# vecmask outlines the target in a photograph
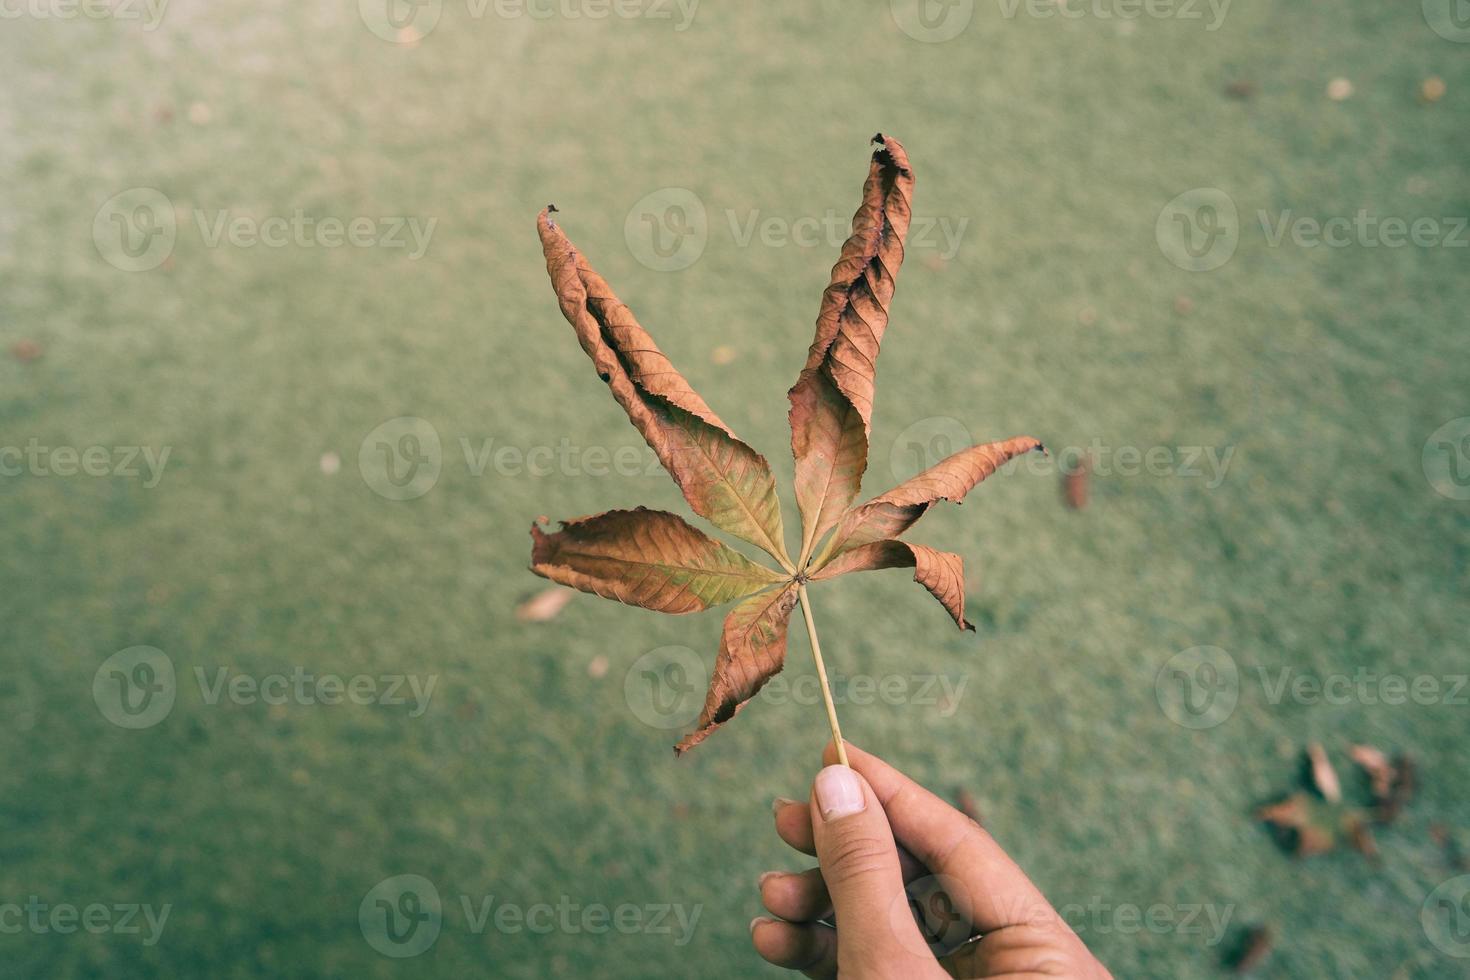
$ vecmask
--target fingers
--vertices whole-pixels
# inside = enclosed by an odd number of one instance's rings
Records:
[[[778,797],[773,803],[776,830],[781,839],[798,851],[805,854],[815,856],[816,852],[812,829],[811,812],[808,804]],[[898,849],[903,878],[906,883],[928,875],[929,871],[900,844]]]
[[[761,917],[751,923],[752,942],[761,957],[776,966],[803,972],[806,976],[816,978],[835,978],[837,974],[837,941],[835,933],[829,926],[781,922]]]
[[[846,743],[849,762],[865,779],[886,813],[894,837],[933,873],[953,879],[946,885],[959,912],[983,933],[1014,925],[1049,925],[1061,922],[1040,892],[994,840],[977,823],[873,755]],[[829,744],[823,759],[835,759],[835,748]]]
[[[768,872],[761,876],[759,888],[763,905],[770,912],[789,922],[806,923],[831,918],[832,904],[820,869],[814,868],[807,871],[798,873]]]
[[[896,844],[882,805],[873,790],[859,773],[843,765],[830,765],[819,772],[813,786],[810,818],[821,872],[833,904],[836,927],[842,938],[838,967],[880,976],[919,975],[921,970],[933,968],[933,959],[917,954],[927,949],[908,910]]]

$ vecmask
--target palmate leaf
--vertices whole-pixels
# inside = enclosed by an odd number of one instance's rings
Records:
[[[973,631],[975,627],[964,619],[964,581],[963,559],[958,555],[911,543],[895,540],[879,540],[846,551],[811,577],[813,582],[833,578],[849,572],[905,567],[915,567],[914,580],[925,587],[944,607],[961,629]]]
[[[920,519],[933,504],[941,500],[960,502],[970,490],[1012,458],[1034,450],[1045,452],[1041,442],[1031,437],[1017,437],[1007,440],[971,447],[951,455],[896,487],[849,511],[843,516],[820,556],[812,564],[813,571],[819,570],[836,555],[869,543],[898,537]]]
[[[789,393],[792,448],[796,463],[794,487],[803,523],[803,540],[798,563],[806,561],[814,545],[856,498],[867,462],[877,358],[904,254],[904,242],[910,222],[914,178],[901,143],[878,134],[860,206],[824,294],[806,364]]]
[[[793,567],[784,547],[780,504],[767,460],[730,431],[675,369],[646,332],[550,217],[555,211],[549,206],[537,218],[548,271],[562,310],[613,395],[680,488],[693,510],[719,527],[765,550],[790,571]]]
[[[781,587],[746,599],[728,614],[723,626],[720,647],[707,697],[694,731],[686,736],[675,748],[676,754],[682,755],[735,715],[784,665],[789,620],[798,596],[796,583],[792,581]]]
[[[784,548],[780,506],[768,464],[709,408],[555,223],[550,206],[538,216],[538,228],[550,277],[563,313],[608,388],[674,479],[696,514],[774,556],[784,573],[758,565],[672,514],[638,508],[571,520],[550,534],[533,525],[533,571],[554,581],[623,602],[669,613],[687,613],[738,600],[725,619],[707,697],[695,728],[675,748],[682,755],[736,715],[783,666],[791,614],[811,583],[858,571],[908,566],[962,629],[974,629],[964,618],[964,563],[958,555],[898,540],[937,500],[957,501],[1009,459],[1042,446],[1027,436],[964,450],[878,497],[853,507],[867,463],[878,358],[910,222],[914,176],[901,143],[879,134],[852,231],[830,275],[806,363],[788,396],[797,501],[802,519],[802,546],[795,563]]]
[[[742,598],[783,581],[784,576],[752,562],[739,553],[697,530],[675,514],[643,508],[618,510],[561,522],[561,530],[548,534],[533,523],[533,572],[555,582],[629,604],[671,614],[696,612]]]

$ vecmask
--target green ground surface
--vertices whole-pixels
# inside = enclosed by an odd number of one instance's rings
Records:
[[[954,700],[843,706],[847,734],[943,792],[972,791],[990,828],[1055,901],[1104,908],[1072,919],[1117,977],[1217,977],[1222,950],[1245,924],[1270,923],[1280,938],[1263,977],[1449,977],[1470,971],[1431,942],[1419,914],[1429,892],[1454,874],[1429,827],[1470,834],[1464,746],[1470,707],[1274,699],[1264,676],[1464,675],[1469,504],[1432,490],[1420,457],[1430,433],[1469,412],[1467,248],[1272,245],[1257,216],[1451,218],[1468,214],[1470,48],[1433,33],[1416,3],[1242,4],[1199,18],[1039,18],[982,1],[954,40],[926,44],[901,32],[886,3],[701,4],[693,19],[507,17],[450,2],[416,47],[381,41],[351,5],[174,2],[154,32],[135,22],[23,15],[0,22],[0,341],[40,344],[40,359],[0,358],[0,447],[170,447],[162,478],[21,473],[0,482],[0,903],[171,905],[159,942],[142,933],[0,932],[6,976],[741,976],[770,974],[747,945],[759,871],[792,863],[770,829],[769,798],[802,793],[817,766],[826,723],[809,698],[763,699],[685,760],[629,705],[624,678],[648,650],[685,645],[712,661],[719,615],[668,618],[579,596],[553,624],[520,624],[512,610],[542,583],[527,572],[529,521],[639,504],[685,509],[664,475],[597,476],[571,464],[533,473],[504,457],[477,473],[461,447],[641,447],[557,313],[532,225],[545,202],[715,408],[789,479],[785,406],[836,247],[741,236],[750,221],[851,215],[875,129],[903,139],[919,176],[914,211],[936,229],[909,249],[881,367],[869,491],[896,483],[912,446],[1031,433],[1053,446],[1168,447],[1172,463],[1150,474],[1097,473],[1085,512],[1063,509],[1055,471],[1013,472],[927,519],[914,538],[964,554],[976,635],[960,635],[902,572],[856,577],[813,593],[829,663],[844,676],[936,675],[967,686]],[[1373,867],[1349,852],[1294,863],[1249,818],[1254,805],[1292,787],[1299,751],[1313,738],[1337,752],[1362,740],[1416,755],[1424,786]],[[436,679],[427,707],[210,702],[195,676],[222,668],[257,679],[280,673]],[[293,216],[436,219],[429,250],[209,244],[213,216]],[[662,932],[477,929],[462,904],[673,905],[700,916],[684,946]],[[387,958],[364,939],[358,908],[378,881],[407,873],[433,881],[445,907],[438,941],[416,958]],[[136,644],[159,648],[177,670],[173,710],[151,727],[128,731],[103,717],[92,683],[105,659]],[[1155,236],[1165,202],[1200,186],[1224,190],[1240,214],[1233,257],[1212,272],[1176,268]],[[1156,676],[1175,653],[1206,644],[1238,664],[1238,706],[1214,728],[1176,726],[1156,697]],[[415,500],[377,494],[370,431],[399,415],[425,419],[443,445],[437,484]],[[687,269],[651,269],[634,202],[665,187],[687,188],[706,208],[707,244]],[[169,261],[146,272],[121,270],[108,199],[134,186],[158,189],[178,215]],[[1229,915],[1224,944],[1206,926],[1130,929],[1127,906]],[[1234,452],[1221,480],[1181,469],[1185,446]],[[796,635],[788,673],[810,679],[808,644]],[[1433,106],[1417,98],[1429,75],[1448,83]],[[1324,94],[1338,75],[1355,85],[1344,102]],[[952,255],[938,232],[966,225]]]

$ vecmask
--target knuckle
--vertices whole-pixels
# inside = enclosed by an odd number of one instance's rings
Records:
[[[822,861],[824,877],[846,882],[882,875],[897,857],[892,845],[873,836],[861,834],[842,837],[832,842],[827,849]]]

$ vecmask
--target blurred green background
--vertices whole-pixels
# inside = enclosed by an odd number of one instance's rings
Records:
[[[214,3],[77,9],[29,0],[8,4],[0,32],[0,578],[0,954],[7,977],[771,976],[746,939],[761,870],[799,865],[770,829],[770,797],[805,793],[827,734],[804,635],[792,633],[786,697],[765,697],[681,762],[669,750],[687,721],[652,700],[703,682],[679,665],[712,663],[720,616],[664,617],[579,595],[551,622],[521,622],[516,607],[548,584],[527,572],[530,522],[641,504],[688,512],[594,375],[553,301],[532,221],[545,202],[706,399],[789,480],[785,401],[863,178],[875,129],[904,141],[917,174],[916,221],[884,349],[867,494],[880,492],[956,441],[1034,434],[1054,449],[1052,465],[1013,466],[913,533],[966,556],[974,634],[960,634],[903,572],[854,577],[813,592],[828,663],[843,677],[903,678],[905,697],[841,707],[846,733],[945,795],[972,793],[987,825],[1055,902],[1098,908],[1069,918],[1117,977],[1214,977],[1244,927],[1267,924],[1278,938],[1262,977],[1470,976],[1470,945],[1421,921],[1425,898],[1460,869],[1430,831],[1470,844],[1466,704],[1271,696],[1280,676],[1463,677],[1466,671],[1470,434],[1466,346],[1470,32],[1434,1],[1130,7],[1128,0],[1038,3],[662,3]],[[1308,741],[1326,743],[1353,798],[1363,790],[1343,751],[1356,741],[1415,756],[1421,790],[1402,820],[1380,832],[1378,866],[1347,850],[1296,862],[1252,820],[1254,807],[1295,787]],[[1232,710],[1196,729],[1169,693],[1177,653],[1216,646],[1236,668]],[[39,903],[170,906],[162,931],[33,927],[23,915]],[[517,930],[477,918],[487,906],[636,907],[637,928]],[[430,881],[444,909],[433,944],[411,957],[370,927],[427,895]],[[211,691],[299,673],[363,684],[365,704]],[[1433,225],[1397,248],[1361,231],[1312,248],[1310,225],[1359,213]],[[1094,451],[1089,505],[1066,509],[1057,464],[1070,446]],[[1193,927],[1130,928],[1126,910],[1203,910]],[[358,221],[358,244],[331,246],[331,228],[286,229],[297,216]],[[156,689],[126,703],[120,678]]]

